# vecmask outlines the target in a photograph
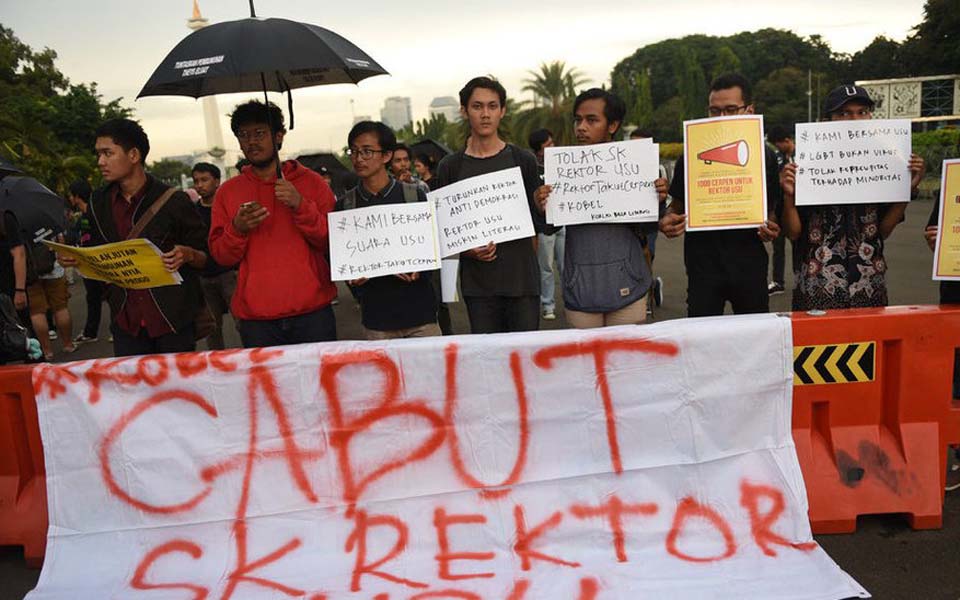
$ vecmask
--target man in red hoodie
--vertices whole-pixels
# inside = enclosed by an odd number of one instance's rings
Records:
[[[333,210],[335,202],[333,193],[320,175],[291,160],[282,162],[282,178],[277,178],[278,153],[285,134],[283,114],[275,104],[251,101],[237,106],[231,116],[231,127],[249,164],[218,189],[212,212],[209,247],[216,262],[224,266],[239,265],[238,284],[231,303],[231,312],[238,321],[238,329],[244,346],[248,348],[336,340],[336,326],[331,304],[337,293],[331,278],[327,260],[328,246],[327,213]]]

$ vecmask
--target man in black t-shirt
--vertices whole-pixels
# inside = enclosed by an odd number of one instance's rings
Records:
[[[221,266],[209,256],[207,263],[201,274],[201,286],[206,304],[214,319],[214,328],[207,340],[207,345],[210,350],[221,350],[225,348],[223,336],[223,317],[229,313],[232,298],[237,286],[237,272],[235,268]],[[196,207],[209,233],[212,219],[212,210],[216,194],[221,182],[221,173],[219,167],[211,163],[201,162],[193,166],[192,173],[194,188],[200,197]]]
[[[430,272],[415,272],[371,278],[364,278],[348,281],[360,304],[362,321],[367,339],[375,340],[435,336],[442,335],[437,320],[437,304]],[[348,150],[355,172],[360,178],[360,184],[346,192],[338,203],[337,210],[349,209],[388,204],[398,204],[411,200],[422,202],[427,200],[425,193],[414,184],[399,181],[390,176],[387,169],[397,143],[394,132],[382,122],[363,121],[354,125],[348,136]]]
[[[766,181],[768,205],[768,221],[756,230],[745,229],[689,232],[684,239],[684,258],[688,279],[688,317],[721,315],[728,300],[735,314],[768,312],[769,308],[767,281],[768,254],[763,242],[774,240],[780,233],[776,219],[781,197],[776,155],[766,147]],[[711,85],[708,101],[708,112],[710,117],[729,116],[754,113],[749,82],[741,75],[729,74],[718,77]],[[678,237],[686,231],[684,166],[682,158],[677,164],[669,194],[674,199],[660,223],[660,231],[670,238]]]
[[[19,223],[13,213],[6,210],[3,214],[3,226],[0,239],[0,292],[8,296],[12,299],[22,325],[29,327],[30,320],[26,287],[27,272],[26,251],[26,246],[21,236]]]
[[[534,241],[533,237],[496,244],[492,243],[460,253],[460,286],[467,308],[472,333],[492,333],[535,330],[539,327],[540,309],[540,274]],[[468,82],[460,92],[461,113],[470,126],[470,134],[465,149],[444,158],[438,166],[435,189],[466,179],[519,166],[521,170],[531,215],[537,232],[549,231],[533,200],[533,194],[540,184],[536,157],[530,152],[506,143],[499,137],[498,128],[506,110],[506,91],[498,81],[489,77],[477,77]]]

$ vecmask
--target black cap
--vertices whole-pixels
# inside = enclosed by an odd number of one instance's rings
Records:
[[[865,88],[852,84],[847,85],[842,85],[830,91],[824,102],[824,112],[828,115],[838,110],[847,103],[853,101],[861,102],[867,105],[872,109],[876,105]]]

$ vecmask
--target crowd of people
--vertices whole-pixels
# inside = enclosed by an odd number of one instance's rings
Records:
[[[61,339],[64,353],[98,338],[102,300],[110,303],[112,340],[116,355],[193,350],[203,320],[212,320],[207,347],[223,349],[224,315],[232,314],[244,347],[336,340],[336,286],[331,282],[326,215],[332,211],[390,203],[426,201],[426,192],[472,177],[520,166],[536,237],[473,248],[461,253],[459,283],[472,333],[530,331],[557,317],[556,275],[568,325],[580,328],[642,323],[663,297],[662,281],[653,269],[657,236],[684,237],[688,317],[720,315],[728,302],[735,314],[768,312],[770,295],[785,292],[785,243],[792,240],[795,278],[794,310],[882,306],[887,305],[885,240],[903,219],[906,203],[797,207],[793,197],[796,177],[793,134],[784,127],[771,127],[765,149],[769,219],[758,229],[686,232],[684,164],[679,160],[670,181],[663,166],[655,185],[661,207],[659,223],[605,223],[553,227],[544,219],[552,188],[543,183],[543,151],[555,143],[550,130],[533,131],[525,149],[500,138],[500,123],[506,112],[506,89],[492,77],[476,77],[459,91],[461,111],[470,128],[464,147],[436,163],[430,154],[414,154],[383,122],[358,122],[348,134],[347,147],[358,184],[335,198],[326,175],[279,157],[286,132],[283,113],[277,106],[253,100],[235,107],[230,124],[246,162],[238,175],[224,182],[219,168],[206,162],[194,165],[192,196],[173,190],[146,172],[149,138],[137,123],[122,118],[102,124],[96,132],[96,152],[104,186],[94,192],[84,180],[70,186],[71,243],[88,246],[121,241],[135,233],[161,248],[166,266],[184,276],[182,287],[135,291],[84,278],[87,306],[84,330],[73,338],[65,270],[76,263],[64,255],[48,273],[22,281],[12,263],[5,276],[14,307],[25,311],[48,359],[52,354],[49,330]],[[349,281],[368,339],[452,334],[447,306],[441,301],[438,271]],[[577,145],[599,144],[621,139],[626,111],[623,101],[609,91],[594,88],[577,95],[572,116]],[[709,117],[754,113],[751,83],[736,73],[716,77],[705,100]],[[875,104],[864,88],[847,84],[830,92],[823,107],[829,120],[868,119]],[[913,195],[925,171],[923,160],[914,154],[909,165]],[[943,285],[944,302],[956,298],[956,285]],[[768,280],[769,254],[764,243],[773,241],[773,276]],[[11,233],[6,241],[13,264],[19,259]],[[630,140],[650,136],[642,130],[633,130]],[[936,214],[932,215],[929,239],[934,240]]]

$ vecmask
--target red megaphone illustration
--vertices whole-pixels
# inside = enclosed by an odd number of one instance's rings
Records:
[[[697,155],[698,159],[703,161],[708,165],[715,162],[742,167],[746,165],[749,159],[749,147],[745,139],[720,146],[701,152]]]

